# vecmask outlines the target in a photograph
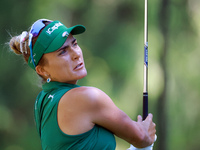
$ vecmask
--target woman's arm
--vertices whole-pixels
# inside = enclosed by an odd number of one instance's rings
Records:
[[[125,140],[136,147],[141,148],[146,147],[150,145],[154,142],[155,132],[155,125],[152,121],[152,114],[149,114],[145,121],[142,121],[142,117],[138,115],[138,122],[133,121],[122,111],[116,106],[107,94],[100,90],[96,88],[92,87],[80,87],[71,90],[66,93],[61,99],[59,103],[58,110],[58,123],[62,131],[68,134],[78,134],[83,133],[89,130],[96,124],[100,125],[110,131],[117,136]]]
[[[142,121],[142,117],[138,115],[138,120],[137,122],[133,121],[122,111],[117,107],[116,106],[107,94],[106,94],[102,91],[96,88],[91,87],[87,87],[89,88],[85,90],[85,92],[87,100],[85,101],[89,100],[88,105],[91,116],[91,121],[95,124],[97,124],[109,130],[119,137],[125,140],[136,147],[141,148],[151,145],[154,141],[156,129],[155,131],[155,123],[152,122],[153,115],[149,114],[145,121]]]

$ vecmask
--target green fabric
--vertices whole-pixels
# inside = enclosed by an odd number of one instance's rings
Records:
[[[42,31],[38,37],[38,38],[33,48],[33,57],[35,65],[37,66],[43,54],[53,52],[57,50],[63,45],[67,38],[70,33],[73,35],[80,34],[84,32],[85,31],[85,27],[81,25],[78,25],[68,28],[63,24],[59,21],[53,21],[53,22],[46,26]],[[30,56],[28,61],[28,65],[33,69],[35,69]]]
[[[62,132],[60,129],[58,125],[57,118],[57,109],[60,98],[68,91],[71,89],[79,87],[78,85],[69,84],[56,82],[51,82],[43,85],[43,90],[38,96],[35,103],[35,118],[37,129],[40,135],[43,150],[114,150],[116,146],[116,142],[113,134],[104,128],[97,125],[95,125],[92,129],[85,133],[77,135],[68,135]]]

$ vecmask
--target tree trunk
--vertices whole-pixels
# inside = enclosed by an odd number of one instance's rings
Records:
[[[157,146],[155,147],[159,150],[167,150],[167,141],[166,143],[167,137],[167,124],[168,122],[166,109],[167,103],[166,95],[167,89],[167,74],[166,61],[168,46],[168,37],[169,23],[169,19],[170,15],[168,7],[169,7],[169,0],[162,0],[161,2],[159,23],[159,27],[162,33],[164,38],[164,42],[163,47],[160,58],[160,64],[163,70],[164,80],[164,85],[163,90],[160,95],[158,99],[157,108],[157,115],[158,119],[157,126],[157,131],[158,139],[156,143]]]

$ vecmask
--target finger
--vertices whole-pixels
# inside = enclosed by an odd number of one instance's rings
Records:
[[[150,112],[145,120],[149,120],[152,121],[153,117],[153,116]]]
[[[140,115],[138,115],[137,120],[138,118],[138,122],[142,122],[142,116]]]

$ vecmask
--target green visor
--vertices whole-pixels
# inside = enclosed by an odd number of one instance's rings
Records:
[[[43,54],[53,52],[59,49],[65,42],[67,38],[70,33],[73,35],[80,34],[84,32],[86,30],[84,26],[82,25],[78,25],[68,28],[63,24],[59,21],[53,21],[43,29],[39,35],[37,40],[32,50],[32,59],[31,56],[29,57],[28,64],[32,69],[35,69],[43,55]],[[33,65],[32,60],[34,60],[34,64]],[[34,65],[35,63],[35,66]]]

